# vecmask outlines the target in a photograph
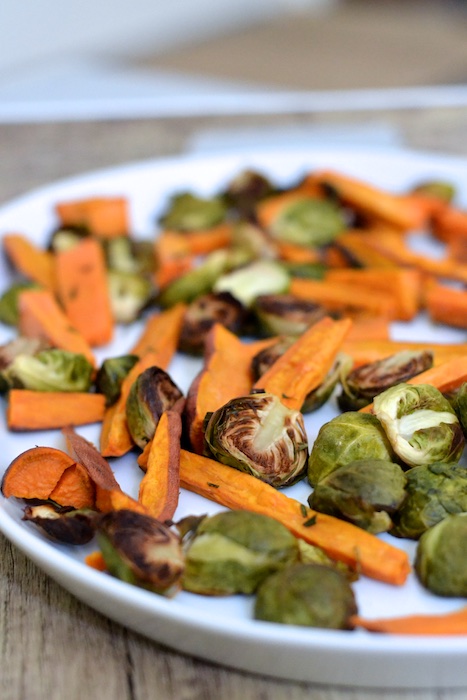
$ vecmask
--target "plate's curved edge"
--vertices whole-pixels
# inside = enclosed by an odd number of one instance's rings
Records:
[[[440,648],[439,638],[373,636],[370,643],[368,633],[353,633],[293,628],[241,619],[229,629],[222,628],[221,621],[208,615],[203,618],[172,600],[160,599],[89,569],[82,563],[57,550],[11,518],[0,503],[0,529],[13,543],[70,592],[99,611],[157,641],[189,654],[244,670],[288,679],[334,684],[373,687],[465,687],[467,683],[458,667],[465,659],[465,648],[460,638],[444,638]],[[38,188],[0,207],[0,220],[4,212],[26,206],[36,198],[56,198],[58,192],[70,192],[84,190],[98,181],[128,176],[128,172],[141,174],[165,167],[176,168],[184,164],[209,163],[229,172],[241,163],[266,166],[279,157],[306,162],[318,161],[324,164],[344,156],[350,162],[357,157],[367,162],[387,159],[394,163],[407,159],[422,166],[430,166],[438,172],[467,168],[465,158],[421,151],[395,150],[374,152],[336,148],[332,150],[278,149],[268,153],[263,151],[237,154],[197,154],[145,160],[75,176]],[[110,589],[113,599],[127,606],[130,591],[132,610],[138,612],[138,620],[128,621],[125,613],[105,603]],[[148,628],[147,611],[155,609],[165,628],[156,632]],[[282,654],[271,671],[270,653],[277,651],[278,640],[294,653]],[[355,665],[361,658],[365,653],[366,669],[355,678]],[[340,655],[340,668],[336,669],[335,656]],[[187,632],[197,634],[197,644],[190,636]],[[100,595],[98,607],[92,598]],[[240,637],[242,649],[238,649]]]

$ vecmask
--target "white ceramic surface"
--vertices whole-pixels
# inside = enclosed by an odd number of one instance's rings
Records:
[[[13,543],[70,592],[104,614],[158,642],[183,652],[231,667],[292,680],[337,685],[386,687],[467,687],[467,646],[465,637],[422,638],[317,630],[252,621],[252,599],[243,596],[213,599],[182,593],[169,600],[133,587],[87,567],[82,559],[94,546],[73,548],[49,542],[33,525],[22,522],[21,503],[0,499],[0,529]],[[0,208],[0,236],[9,231],[20,231],[42,244],[54,226],[53,204],[60,199],[98,194],[127,195],[130,201],[135,233],[145,237],[154,235],[156,218],[173,192],[188,189],[204,194],[216,192],[244,167],[258,168],[285,186],[315,167],[336,168],[397,192],[427,178],[449,179],[459,187],[459,203],[467,207],[467,161],[449,156],[401,151],[318,150],[278,151],[207,157],[184,157],[144,162],[90,174],[47,186]],[[363,579],[354,585],[361,614],[368,617],[453,610],[466,602],[437,598],[424,591],[412,575],[402,588]],[[1,474],[16,454],[37,444],[65,447],[60,431],[16,434],[6,433],[3,409],[0,416]],[[393,337],[442,342],[465,341],[465,332],[430,326],[423,316],[410,324],[394,324]],[[132,454],[111,462],[121,486],[135,496],[141,473]],[[141,329],[141,323],[127,329],[119,329],[111,346],[99,350],[99,358],[120,353],[130,348]],[[186,390],[199,365],[197,360],[176,356],[169,370],[176,382]],[[193,494],[182,492],[178,514],[216,512],[217,506]],[[309,437],[312,442],[321,424],[336,414],[332,404],[306,418]],[[289,489],[289,494],[305,502],[310,490],[304,482]],[[4,260],[0,261],[0,287],[7,287],[10,273]],[[88,426],[78,431],[97,444],[98,426]],[[384,536],[413,555],[414,544]],[[0,344],[13,337],[11,329],[0,328]]]

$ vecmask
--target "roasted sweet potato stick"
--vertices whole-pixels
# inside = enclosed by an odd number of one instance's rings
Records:
[[[361,366],[389,356],[403,350],[426,351],[432,351],[434,356],[434,366],[438,365],[450,359],[459,357],[463,355],[467,355],[467,343],[448,343],[450,344],[409,341],[380,340],[371,338],[365,339],[354,339],[351,332],[349,335],[344,341],[342,347],[342,351],[350,355],[354,361],[354,366]]]
[[[125,197],[94,197],[60,202],[56,204],[55,209],[60,221],[63,226],[82,226],[95,236],[103,238],[110,238],[129,234],[129,218],[128,203]]]
[[[82,508],[93,508],[95,505],[95,490],[94,485],[87,472],[82,465],[76,463],[65,470],[54,489],[49,495],[49,499],[57,503],[62,506],[72,506],[77,509]]]
[[[451,612],[442,614],[426,614],[412,615],[390,618],[367,619],[357,615],[352,617],[352,622],[355,627],[361,627],[371,632],[407,635],[467,635],[467,606]]]
[[[47,392],[19,389],[13,389],[9,391],[6,415],[8,428],[13,431],[26,431],[62,428],[66,425],[83,425],[102,421],[105,413],[105,398],[102,394],[81,392]]]
[[[146,322],[140,337],[130,352],[141,357],[148,353],[158,354],[158,360],[154,363],[163,369],[167,368],[175,352],[177,347],[183,320],[186,309],[186,305],[179,303],[169,309],[155,313],[148,318]]]
[[[290,284],[289,293],[299,298],[321,304],[330,312],[339,312],[352,315],[365,313],[371,315],[381,316],[390,320],[397,318],[397,302],[393,293],[379,289],[369,294],[367,288],[361,288],[350,282],[346,282],[330,280],[320,280],[297,278],[293,278]]]
[[[29,289],[21,292],[19,299],[19,317],[18,330],[21,335],[32,338],[38,338],[57,348],[83,354],[91,363],[95,364],[94,354],[89,344],[77,329],[73,328],[68,318],[59,305],[50,291],[39,289]]]
[[[158,423],[148,456],[146,472],[140,483],[138,500],[145,506],[150,515],[161,521],[170,520],[173,516],[177,507],[179,498],[180,480],[179,467],[180,457],[181,417],[179,411],[169,410],[163,413]]]
[[[312,544],[320,547],[334,559],[343,561],[367,576],[396,585],[403,585],[410,570],[407,554],[401,550],[388,544],[360,528],[327,515],[316,513],[261,480],[205,457],[182,450],[180,457],[180,480],[183,487],[231,509],[249,510],[267,515],[280,521],[297,536]]]
[[[64,451],[55,448],[44,446],[36,446],[21,453],[13,460],[4,473],[1,488],[3,495],[7,498],[11,497],[46,500],[57,485],[64,472],[77,462]]]
[[[292,344],[286,351],[257,381],[254,386],[255,389],[262,389],[279,397],[285,405],[299,411],[308,393],[321,384],[331,367],[337,353],[341,348],[343,341],[351,326],[352,322],[348,319],[334,321],[328,316],[313,325]]]
[[[435,281],[426,286],[425,295],[425,305],[430,319],[435,323],[443,323],[460,328],[467,328],[467,291],[464,289],[451,288]]]
[[[3,248],[9,260],[16,270],[27,279],[35,282],[47,289],[54,291],[55,287],[55,277],[54,260],[53,256],[50,252],[40,249],[24,236],[16,233],[4,234],[2,241]]]
[[[72,326],[76,328],[91,346],[99,346],[107,344],[112,339],[114,327],[114,321],[107,280],[107,274],[105,260],[101,245],[95,239],[87,238],[70,248],[56,253],[56,276],[58,297],[62,304]]]

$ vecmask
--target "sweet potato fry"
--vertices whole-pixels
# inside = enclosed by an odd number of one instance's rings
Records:
[[[321,304],[330,312],[338,312],[353,315],[365,313],[384,317],[390,320],[397,318],[397,304],[393,293],[380,289],[368,294],[367,288],[360,288],[349,282],[329,280],[320,280],[293,278],[290,284],[289,292],[296,297]]]
[[[95,236],[103,238],[110,238],[129,234],[129,221],[128,200],[123,197],[116,196],[114,197],[94,197],[58,202],[54,208],[62,226],[82,226]]]
[[[13,389],[9,392],[6,414],[8,429],[14,431],[24,431],[54,429],[61,428],[67,425],[83,425],[103,421],[105,410],[105,398],[102,394],[81,392],[46,392],[18,389]]]
[[[54,291],[55,287],[55,278],[54,259],[52,253],[39,248],[21,234],[15,233],[4,234],[2,241],[3,248],[14,269],[29,280],[37,283],[50,291]]]

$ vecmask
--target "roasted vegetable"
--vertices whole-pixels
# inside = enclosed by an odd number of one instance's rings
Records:
[[[119,579],[152,591],[169,596],[173,595],[179,590],[184,567],[184,560],[179,537],[166,526],[150,516],[125,509],[107,512],[100,521],[97,533],[98,542],[109,572]]]
[[[451,404],[457,415],[465,437],[467,437],[467,382],[464,382],[459,388],[458,390],[447,396],[447,397]]]
[[[263,294],[255,298],[253,306],[253,311],[262,333],[267,336],[283,335],[288,336],[296,336],[301,334],[311,325],[328,314],[326,309],[318,304],[297,298],[292,295],[280,294]]]
[[[394,453],[390,443],[380,423],[376,417],[370,414],[355,412],[346,412],[334,418],[322,426],[314,443],[308,461],[308,479],[313,487],[323,478],[339,467],[358,460],[367,459],[372,459],[393,461]]]
[[[309,413],[317,410],[325,404],[331,397],[338,383],[348,372],[353,363],[352,357],[344,353],[338,353],[334,362],[331,368],[321,384],[307,395],[301,409],[302,413]]]
[[[299,551],[299,558],[301,563],[308,564],[317,564],[337,569],[339,571],[351,582],[355,581],[359,579],[359,573],[355,568],[341,561],[332,558],[320,547],[313,545],[301,538],[298,539]]]
[[[38,391],[59,392],[85,392],[89,390],[92,384],[94,368],[84,355],[55,348],[50,348],[39,351],[33,355],[27,354],[18,354],[2,374],[9,387]]]
[[[82,226],[70,226],[57,227],[51,234],[49,242],[48,249],[54,253],[57,253],[71,248],[81,241],[85,237],[90,235],[88,230]]]
[[[123,235],[105,240],[105,250],[107,265],[110,270],[126,273],[130,273],[142,275],[153,272],[155,265],[154,245],[151,241],[137,240],[131,238],[127,235]]]
[[[229,292],[246,307],[251,307],[255,302],[258,296],[265,294],[278,294],[285,293],[289,287],[290,277],[283,265],[277,261],[271,260],[258,260],[220,276],[213,285],[214,292]]]
[[[13,326],[17,326],[19,318],[19,311],[18,302],[20,294],[26,289],[37,287],[37,286],[34,282],[17,282],[11,285],[0,297],[0,321],[7,325]]]
[[[191,302],[186,310],[180,335],[178,349],[189,354],[199,355],[204,352],[207,333],[215,323],[219,323],[236,334],[240,334],[246,322],[247,312],[244,306],[228,292],[204,294]]]
[[[146,278],[138,273],[113,270],[108,270],[108,286],[112,311],[115,322],[119,323],[128,324],[133,322],[138,318],[154,297],[155,291],[151,282]]]
[[[263,259],[273,259],[277,257],[277,247],[275,242],[271,238],[266,231],[251,221],[240,221],[232,228],[232,247],[238,251],[242,251],[246,259],[254,260]]]
[[[406,497],[405,487],[406,478],[402,469],[399,465],[386,460],[366,459],[351,462],[334,470],[319,481],[308,500],[310,507],[318,511],[344,519],[375,534],[392,529],[392,517],[402,505]]]
[[[228,184],[224,192],[225,198],[229,205],[235,209],[241,216],[247,218],[253,215],[256,204],[262,199],[275,192],[276,189],[272,182],[263,174],[249,168],[238,173]]]
[[[269,229],[273,238],[305,246],[322,246],[331,243],[345,227],[346,223],[341,210],[335,203],[329,200],[303,197],[285,206],[281,212],[270,225]]]
[[[448,401],[439,390],[428,384],[413,385],[402,383],[387,390],[375,397],[373,411],[381,423],[396,454],[409,466],[433,463],[437,461],[452,462],[458,461],[464,448],[464,439],[461,427],[455,412]]]
[[[141,372],[130,388],[126,403],[126,416],[129,431],[136,445],[143,449],[154,435],[157,424],[163,412],[174,405],[182,397],[182,393],[169,376],[162,368],[152,366]]]
[[[52,504],[40,504],[42,505],[28,506],[24,509],[23,520],[32,522],[46,532],[50,537],[64,543],[72,545],[82,545],[88,543],[95,535],[98,521],[101,517],[99,513],[90,509],[77,509],[59,507]]]
[[[105,359],[102,364],[97,373],[95,383],[99,392],[105,395],[107,406],[113,405],[118,399],[120,395],[121,386],[124,379],[138,360],[138,355],[129,354]]]
[[[407,482],[406,486],[407,498],[394,517],[395,527],[391,534],[406,538],[417,539],[429,528],[449,515],[461,512],[467,512],[467,468],[458,464],[436,463],[414,467],[406,472]]]
[[[247,511],[238,511],[232,510],[204,518],[198,523],[194,533],[187,540],[185,572],[183,578],[183,588],[192,592],[210,595],[226,595],[238,593],[251,594],[267,576],[285,566],[298,561],[299,552],[297,540],[284,525],[270,517]]]
[[[452,202],[456,194],[456,188],[452,182],[428,180],[419,183],[412,188],[412,192],[432,197],[448,204]]]
[[[371,403],[376,395],[395,385],[405,381],[433,366],[433,353],[428,351],[413,351],[405,350],[378,361],[355,368],[342,379],[342,392],[338,398],[339,407],[344,411],[357,410]]]
[[[212,227],[224,220],[227,212],[227,207],[223,198],[216,196],[209,198],[203,198],[189,192],[184,192],[174,195],[171,199],[166,210],[159,219],[160,225],[167,229],[183,231],[190,231]]]
[[[255,619],[279,623],[330,629],[352,629],[350,618],[357,612],[356,601],[351,587],[344,575],[332,568],[315,564],[295,564],[269,576],[258,589],[254,612]]]
[[[250,474],[276,487],[283,487],[301,479],[305,472],[308,453],[307,446],[307,438],[301,413],[287,408],[275,395],[264,393],[256,393],[248,396],[233,399],[216,411],[206,416],[205,440],[211,455],[220,462]]]
[[[451,597],[467,597],[467,560],[465,554],[467,550],[467,513],[460,513],[448,516],[429,529],[421,536],[417,546],[415,565],[415,570],[422,585],[437,595]]]
[[[159,293],[158,300],[162,307],[170,307],[180,302],[189,303],[201,295],[211,292],[216,281],[223,273],[230,269],[233,263],[232,257],[227,250],[222,249],[213,252],[206,256],[201,264],[197,267],[171,282]]]

